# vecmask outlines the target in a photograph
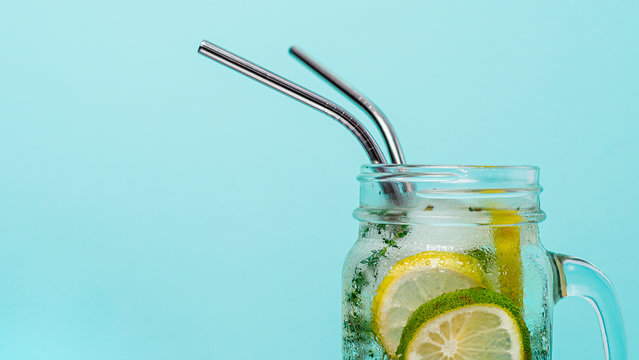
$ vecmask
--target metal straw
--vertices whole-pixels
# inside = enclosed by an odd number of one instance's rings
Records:
[[[348,97],[354,102],[363,110],[369,114],[376,124],[383,136],[385,141],[393,164],[405,164],[405,159],[397,136],[392,126],[381,110],[377,106],[356,90],[348,85],[310,57],[297,47],[293,46],[289,50],[290,53]]]
[[[352,115],[341,107],[325,98],[275,74],[249,61],[227,51],[207,41],[202,41],[198,50],[199,53],[234,70],[278,91],[323,113],[333,118],[348,129],[358,140],[361,144],[373,164],[382,164],[386,163],[385,158],[374,139],[361,123]]]

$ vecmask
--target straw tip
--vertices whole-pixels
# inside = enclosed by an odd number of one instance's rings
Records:
[[[293,55],[295,55],[295,54],[300,52],[301,51],[299,47],[295,45],[294,45],[290,47],[289,48],[289,53]]]
[[[209,47],[210,44],[211,43],[205,40],[202,40],[199,45],[198,50],[198,52],[202,52],[202,49]]]

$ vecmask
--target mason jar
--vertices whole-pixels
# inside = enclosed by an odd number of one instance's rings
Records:
[[[500,167],[469,166],[364,165],[360,174],[360,206],[354,212],[354,217],[360,221],[359,236],[348,254],[343,267],[343,359],[448,359],[452,360],[527,359],[551,359],[553,306],[566,296],[583,296],[592,303],[601,321],[606,359],[625,360],[627,355],[622,321],[612,285],[600,271],[584,260],[547,251],[539,241],[538,223],[546,217],[539,205],[539,168],[527,166]]]

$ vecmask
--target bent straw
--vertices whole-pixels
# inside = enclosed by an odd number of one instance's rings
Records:
[[[382,134],[385,141],[393,164],[405,164],[405,159],[397,136],[392,126],[381,110],[377,106],[356,90],[348,85],[298,48],[294,46],[289,49],[290,54],[302,62],[317,74],[323,78],[349,98],[354,102],[372,118]]]
[[[344,109],[331,101],[267,70],[249,61],[227,51],[207,41],[202,41],[198,50],[199,53],[246,76],[251,78],[271,88],[319,111],[333,118],[349,130],[361,144],[373,164],[386,164],[385,158],[374,139],[361,123],[352,115]]]

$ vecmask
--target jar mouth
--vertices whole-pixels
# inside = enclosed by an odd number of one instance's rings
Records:
[[[397,212],[401,214],[410,214],[409,218],[399,221],[438,222],[457,222],[461,217],[463,222],[486,224],[494,220],[496,211],[516,212],[521,215],[518,221],[525,222],[535,222],[543,220],[544,214],[539,208],[539,193],[543,190],[539,183],[539,168],[535,166],[422,165],[415,164],[369,164],[361,166],[361,172],[357,178],[360,182],[360,206],[355,213],[356,218],[366,221],[387,221],[391,217],[398,221],[401,216],[378,216],[382,213],[388,215]],[[399,194],[395,198],[388,196],[388,191],[383,189],[392,189],[391,193]],[[487,211],[474,211],[482,208]]]
[[[420,190],[442,191],[453,190],[472,192],[492,190],[496,191],[511,192],[529,191],[538,192],[542,190],[539,184],[539,168],[535,166],[486,166],[464,165],[444,165],[369,164],[361,166],[361,172],[357,179],[361,182],[383,182],[418,183]]]
[[[375,168],[379,167],[390,168],[478,168],[501,169],[539,169],[539,167],[534,165],[466,165],[438,164],[363,164],[361,168]]]

